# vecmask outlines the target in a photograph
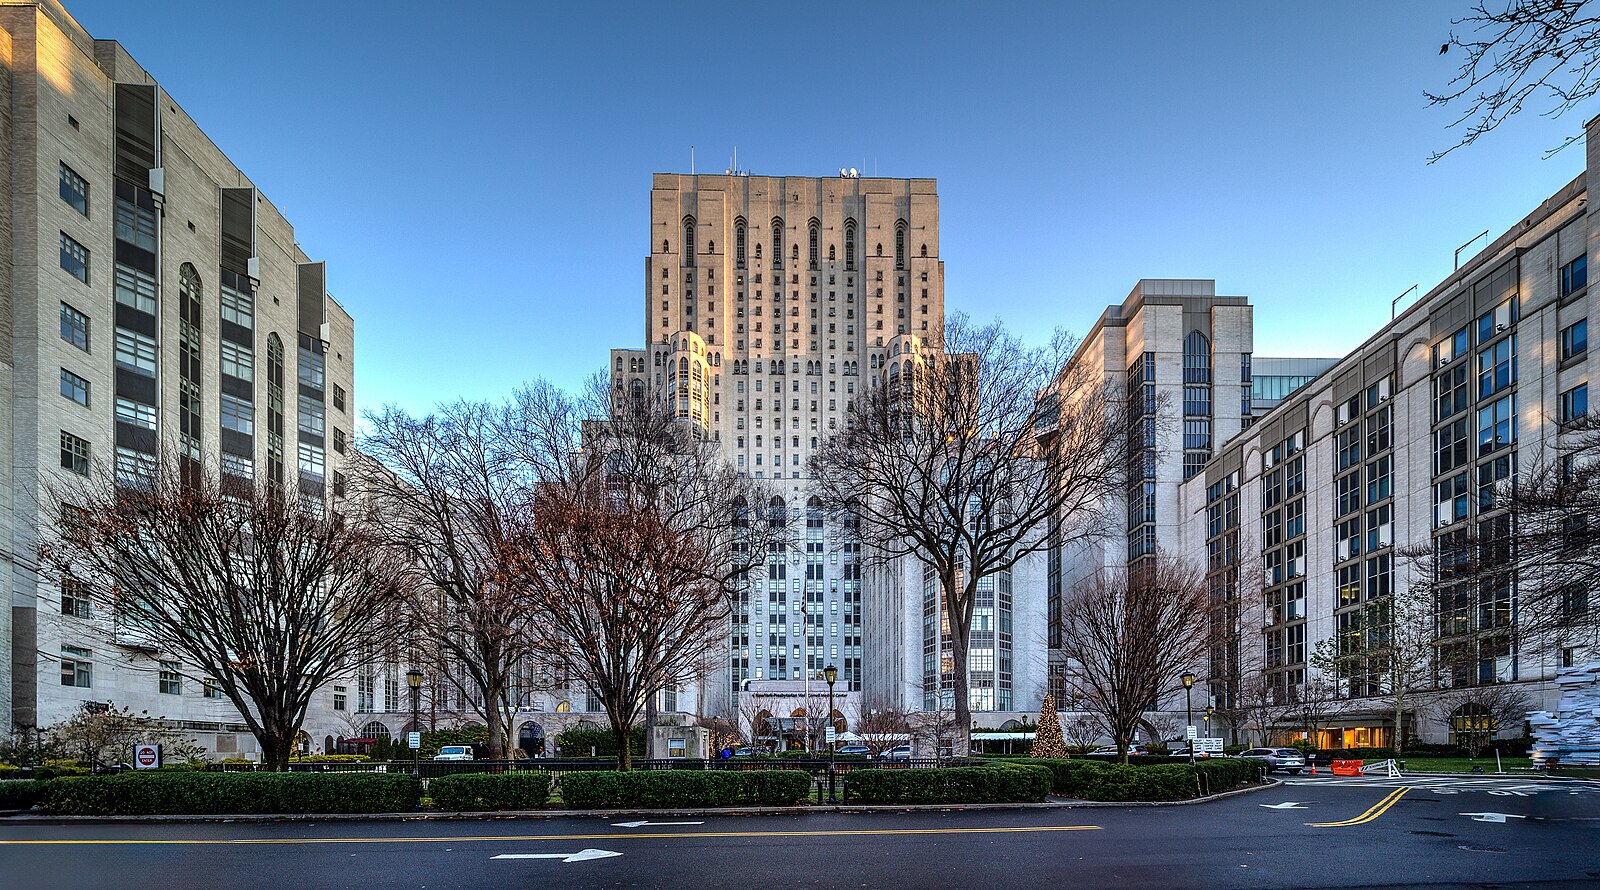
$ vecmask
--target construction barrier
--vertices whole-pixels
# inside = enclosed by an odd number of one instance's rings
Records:
[[[1363,774],[1362,769],[1364,761],[1360,760],[1333,760],[1331,764],[1331,772],[1337,776],[1360,776]]]

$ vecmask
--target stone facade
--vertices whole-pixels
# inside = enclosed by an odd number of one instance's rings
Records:
[[[147,650],[106,615],[63,597],[60,580],[39,573],[33,559],[43,488],[65,468],[64,434],[85,445],[90,462],[132,471],[165,447],[250,476],[266,474],[324,497],[335,511],[343,495],[341,470],[355,420],[354,322],[325,289],[325,269],[301,250],[289,223],[119,43],[90,37],[55,0],[4,0],[0,5],[0,128],[7,149],[0,184],[9,212],[0,216],[4,340],[0,344],[0,413],[6,438],[0,468],[0,591],[10,603],[4,614],[7,682],[0,684],[0,729],[47,727],[89,702],[110,703],[174,720],[218,756],[249,755],[254,743],[226,699],[206,695],[204,682],[169,654]],[[317,697],[305,727],[314,739],[345,734],[330,691]],[[67,269],[65,238],[88,252],[84,275]],[[275,358],[283,363],[282,402],[272,401],[268,377]],[[64,371],[87,385],[85,398],[67,397]]]

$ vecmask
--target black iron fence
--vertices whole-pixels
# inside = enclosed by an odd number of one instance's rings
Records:
[[[613,759],[561,759],[533,758],[512,760],[437,761],[431,760],[292,762],[286,768],[292,772],[344,773],[374,772],[409,775],[415,770],[424,779],[463,773],[503,773],[541,770],[556,779],[568,772],[616,769]],[[640,770],[806,770],[825,784],[831,761],[823,759],[766,758],[692,759],[641,759],[632,760],[632,768]],[[977,762],[949,758],[931,759],[901,760],[840,760],[832,765],[836,774],[841,776],[860,769],[921,769],[972,765]],[[209,770],[229,772],[263,770],[262,764],[216,763],[208,766]]]

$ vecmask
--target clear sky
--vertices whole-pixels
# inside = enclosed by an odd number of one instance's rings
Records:
[[[1391,299],[1414,283],[1426,290],[1450,272],[1455,247],[1487,228],[1493,238],[1582,170],[1582,146],[1542,158],[1600,108],[1549,120],[1529,110],[1489,137],[1430,166],[1428,152],[1450,145],[1449,112],[1425,107],[1422,90],[1444,86],[1458,56],[1437,51],[1469,0],[1314,2],[708,4],[278,0],[267,2],[65,0],[94,36],[119,39],[288,217],[308,254],[328,261],[330,290],[356,317],[359,403],[398,403],[417,411],[455,397],[497,398],[536,376],[573,386],[605,363],[608,348],[643,345],[642,281],[651,172],[688,172],[692,144],[700,171],[723,171],[736,144],[741,165],[758,175],[832,175],[841,167],[939,180],[947,308],[1007,324],[1041,343],[1055,326],[1082,332],[1141,277],[1215,277],[1220,291],[1253,298],[1257,355],[1340,355],[1387,321]]]

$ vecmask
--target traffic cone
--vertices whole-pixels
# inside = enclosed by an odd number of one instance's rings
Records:
[[[1310,772],[1309,774],[1314,776],[1318,774],[1317,773],[1314,759],[1308,760],[1308,764],[1310,768]]]

